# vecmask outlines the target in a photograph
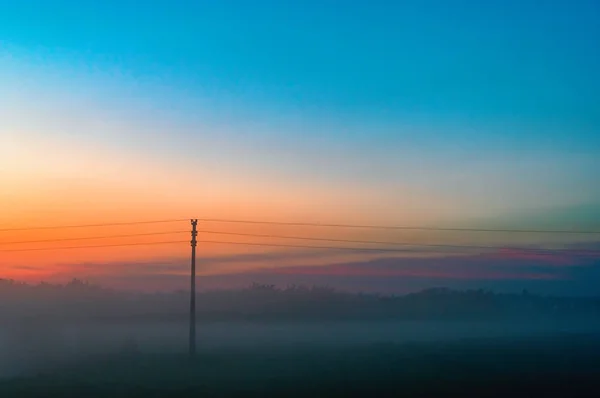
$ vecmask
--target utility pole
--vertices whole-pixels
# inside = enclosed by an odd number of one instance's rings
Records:
[[[191,222],[192,229],[191,234],[191,274],[190,305],[189,330],[189,354],[191,358],[195,357],[196,351],[196,265],[197,225],[198,219],[192,219]]]

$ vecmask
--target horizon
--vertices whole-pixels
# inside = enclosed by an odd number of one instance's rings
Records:
[[[299,284],[291,283],[279,285],[254,281],[247,284],[242,284],[212,287],[208,289],[197,289],[196,294],[200,295],[207,294],[230,292],[241,292],[258,289],[263,289],[281,292],[301,290],[308,293],[317,290],[325,290],[331,293],[336,294],[362,295],[389,298],[395,297],[400,298],[432,292],[459,293],[457,294],[480,293],[501,296],[523,296],[556,299],[586,299],[595,300],[600,299],[600,294],[590,295],[560,295],[546,294],[525,288],[519,291],[494,290],[482,288],[462,287],[452,287],[440,285],[434,285],[410,291],[398,292],[389,292],[354,290],[334,287],[326,284],[318,285]],[[95,283],[76,277],[64,283],[42,281],[33,283],[11,279],[0,278],[0,289],[4,283],[14,287],[41,288],[47,287],[56,288],[67,288],[73,286],[84,286],[102,291],[123,294],[149,295],[162,294],[189,294],[189,290],[184,289],[164,290],[140,290],[129,287],[118,288]]]

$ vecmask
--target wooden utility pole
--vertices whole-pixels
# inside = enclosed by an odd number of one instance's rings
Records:
[[[196,353],[196,265],[197,225],[198,219],[192,219],[191,222],[192,229],[191,234],[191,276],[190,305],[189,328],[189,353],[190,357],[194,357]]]

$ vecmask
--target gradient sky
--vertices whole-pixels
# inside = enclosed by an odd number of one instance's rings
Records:
[[[470,0],[370,1],[153,1],[143,6],[131,0],[92,2],[60,0],[0,1],[0,226],[17,227],[171,218],[206,217],[408,225],[531,228],[600,228],[600,74],[600,7],[597,1]],[[155,246],[144,249],[0,253],[0,265],[8,276],[32,278],[62,274],[65,263],[137,261],[184,256],[187,249]],[[426,234],[385,238],[471,243],[490,242],[494,237]],[[575,244],[563,237],[503,236],[505,243]],[[322,265],[351,259],[332,255],[335,259],[289,260],[288,265]],[[244,254],[246,249],[220,246],[206,255]],[[0,243],[32,238],[30,233],[1,233]],[[84,231],[89,236],[131,232],[106,228],[101,231]],[[74,231],[44,233],[42,237],[72,237]]]

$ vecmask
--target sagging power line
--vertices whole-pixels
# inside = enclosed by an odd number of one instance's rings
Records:
[[[405,246],[415,248],[437,248],[460,249],[495,250],[508,250],[529,251],[539,253],[557,253],[575,251],[582,253],[588,252],[593,253],[597,253],[598,251],[579,249],[560,249],[525,247],[470,245],[465,245],[434,243],[401,242],[395,241],[363,240],[344,239],[268,234],[241,233],[206,230],[200,230],[196,233],[220,235],[252,237],[261,238],[298,240],[318,242],[323,242],[363,244],[372,244],[392,246]],[[125,238],[147,236],[169,235],[185,233],[189,233],[189,231],[182,230],[180,231],[170,231],[146,233],[81,237],[4,242],[0,242],[0,245],[25,244],[93,240]],[[10,249],[0,250],[0,252],[13,251],[29,251],[90,248],[104,247],[125,246],[131,244],[113,244],[109,245],[74,246],[68,247]],[[336,246],[335,248],[351,250],[358,250],[367,249],[382,250],[377,248],[362,248],[354,247]],[[329,248],[324,246],[294,245],[292,247],[323,248]],[[137,242],[130,245],[138,245],[153,244],[153,242]],[[255,242],[251,245],[259,245],[269,246],[269,243]],[[246,244],[246,242],[231,242],[223,241],[222,243],[237,244]],[[216,241],[205,241],[208,243],[221,243]],[[403,250],[406,251],[416,251],[414,250]]]
[[[208,243],[221,244],[240,245],[253,246],[276,247],[298,248],[317,249],[333,249],[355,251],[370,251],[389,252],[440,253],[424,250],[418,250],[406,248],[405,249],[383,248],[356,247],[338,246],[324,246],[304,245],[284,244],[270,243],[248,242],[223,241],[215,240],[198,240],[197,243]],[[521,250],[525,251],[532,250],[555,252],[572,252],[596,254],[600,254],[599,251],[590,250],[568,249],[545,249],[517,248],[513,247],[511,248],[490,246],[482,248],[490,250]],[[443,247],[462,248],[472,248],[474,247],[455,245],[446,245]],[[417,248],[420,246],[430,247],[429,246],[416,244],[410,246]]]
[[[221,244],[240,245],[253,246],[276,247],[301,248],[318,249],[331,249],[357,251],[374,251],[397,252],[414,252],[414,249],[373,248],[359,247],[335,246],[296,245],[290,244],[265,243],[255,242],[240,242],[230,241],[208,240],[197,240],[196,243],[208,243]],[[134,246],[154,245],[173,244],[179,244],[187,242],[185,241],[167,241],[163,242],[142,242],[118,244],[96,245],[57,247],[35,248],[11,249],[2,249],[0,252],[15,252],[67,250],[94,248]]]
[[[440,244],[426,243],[414,243],[408,242],[386,241],[361,240],[309,237],[284,235],[262,234],[242,233],[215,231],[203,230],[199,230],[198,233],[202,233],[222,235],[241,236],[267,238],[291,239],[311,241],[337,242],[342,243],[373,244],[396,246],[427,247],[470,249],[477,249],[518,250],[542,252],[559,252],[576,250],[580,252],[585,252],[589,250],[577,249],[559,249],[543,248],[523,247],[472,245]],[[597,251],[589,251],[592,252],[599,252]]]
[[[114,226],[120,226],[141,225],[148,224],[171,223],[187,221],[189,219],[169,219],[165,220],[138,221],[128,222],[103,223],[93,224],[66,225],[50,226],[24,227],[10,228],[6,228],[0,229],[0,232],[21,231],[48,230],[70,229],[85,228],[105,227]]]
[[[246,220],[222,219],[206,219],[199,218],[198,221],[221,223],[256,224],[291,226],[319,227],[334,228],[394,230],[408,230],[431,231],[466,232],[512,233],[528,233],[551,234],[600,234],[599,230],[553,230],[531,229],[495,229],[473,228],[465,228],[413,226],[393,226],[371,225],[341,224],[312,223],[304,222],[288,222],[268,221]]]
[[[149,236],[166,235],[170,235],[184,233],[188,233],[189,231],[184,230],[180,231],[157,232],[149,233],[126,234],[116,235],[109,235],[99,236],[85,237],[63,238],[52,239],[30,240],[18,241],[0,242],[0,245],[25,244],[36,243],[62,242],[69,241],[93,240],[108,239],[125,238],[134,237]]]
[[[98,248],[115,247],[138,246],[162,245],[173,244],[181,244],[187,242],[182,240],[177,241],[148,242],[125,243],[121,244],[90,245],[86,246],[77,246],[42,248],[34,248],[12,249],[4,249],[0,250],[0,252],[17,252],[40,251],[69,250],[81,249]]]

